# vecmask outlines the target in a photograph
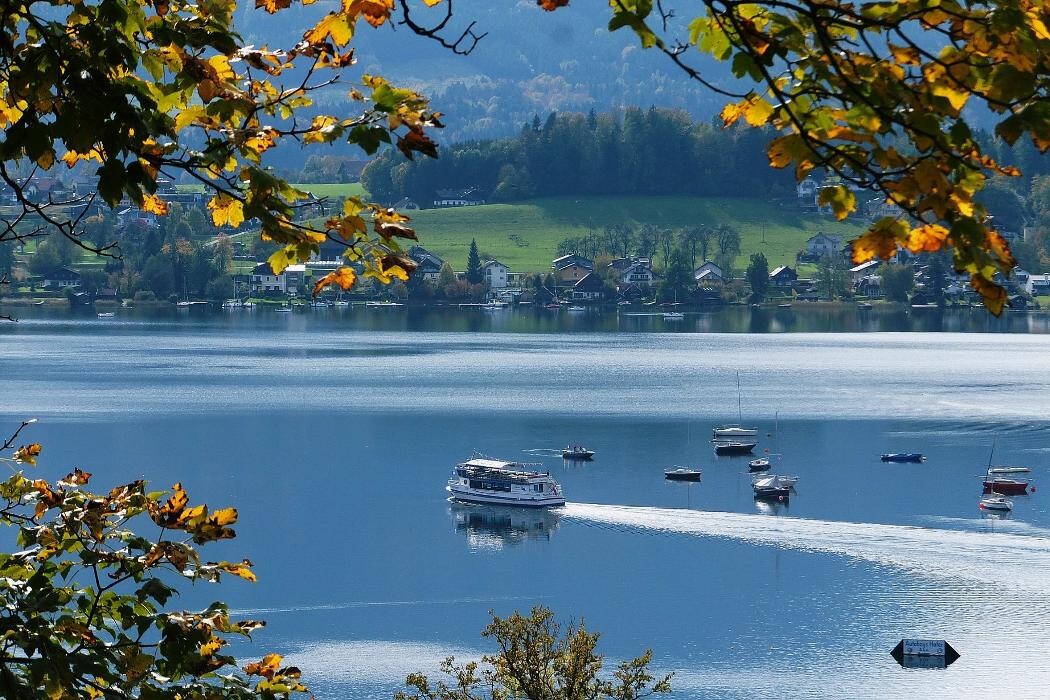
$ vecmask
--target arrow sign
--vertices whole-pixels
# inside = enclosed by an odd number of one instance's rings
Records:
[[[903,668],[945,668],[959,658],[960,654],[944,640],[912,639],[903,639],[891,650],[891,655]]]

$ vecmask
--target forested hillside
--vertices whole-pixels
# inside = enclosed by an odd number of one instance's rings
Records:
[[[754,129],[723,129],[695,122],[684,111],[633,108],[622,114],[552,114],[544,121],[535,120],[513,138],[462,143],[445,148],[440,158],[409,161],[387,151],[365,169],[362,182],[375,199],[392,202],[406,196],[424,206],[433,201],[436,190],[450,188],[475,188],[486,201],[516,201],[539,197],[604,195],[795,196],[791,174],[770,169],[763,147],[769,135]]]

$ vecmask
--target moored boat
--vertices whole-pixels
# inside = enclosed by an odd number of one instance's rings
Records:
[[[559,484],[548,473],[528,471],[524,463],[476,457],[455,466],[453,478],[449,479],[446,489],[453,498],[462,502],[511,505],[525,507],[548,507],[565,505],[565,500]]]
[[[757,437],[758,432],[757,428],[742,427],[742,404],[739,371],[736,378],[737,379],[738,399],[738,424],[727,424],[713,429],[713,436],[715,439],[728,438],[736,439]]]
[[[677,468],[664,471],[665,479],[677,481],[690,481],[697,482],[702,480],[702,471],[698,469]]]
[[[684,313],[678,312],[666,312],[662,314],[663,320],[683,320],[685,317]]]
[[[101,312],[97,313],[97,317],[101,319],[108,318],[112,318],[116,316],[115,312]]]
[[[594,450],[589,450],[579,445],[575,445],[570,447],[566,447],[562,452],[563,459],[582,461],[588,461],[592,460],[595,454]]]
[[[1000,495],[993,494],[981,498],[979,504],[979,508],[984,510],[1004,512],[1011,511],[1013,507],[1012,501]]]
[[[752,484],[755,499],[783,501],[788,501],[790,494],[791,486],[786,484],[776,475],[772,475],[761,478],[755,479]]]
[[[742,440],[714,440],[713,443],[716,454],[721,455],[745,455],[751,453],[758,442],[752,440],[748,441]]]
[[[760,458],[749,461],[748,465],[749,467],[749,472],[763,472],[767,471],[771,468],[771,464],[769,460],[765,458]]]
[[[987,474],[1007,474],[1030,473],[1031,469],[1027,467],[1009,467],[1001,466],[999,467],[992,467],[987,470]]]
[[[925,455],[918,453],[890,453],[886,454],[882,454],[880,459],[884,462],[905,463],[920,463],[925,461],[926,459]]]
[[[1026,480],[1017,480],[1000,477],[985,476],[983,483],[983,493],[988,494],[1013,495],[1027,495],[1030,482]]]

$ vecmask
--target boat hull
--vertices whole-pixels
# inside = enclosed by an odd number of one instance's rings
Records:
[[[565,460],[580,461],[593,461],[594,453],[589,451],[585,452],[581,452],[563,451],[562,456]]]
[[[564,497],[558,496],[525,499],[510,495],[503,495],[495,493],[485,494],[474,491],[457,488],[452,485],[445,488],[455,500],[466,503],[513,506],[527,508],[545,508],[563,506],[566,502]]]
[[[1003,495],[1026,495],[1029,484],[1028,482],[999,482],[985,481],[983,484],[985,494],[995,493]]]
[[[751,453],[757,443],[716,443],[714,448],[717,455],[745,455]]]
[[[884,454],[880,457],[883,462],[902,463],[920,463],[926,460],[924,455],[917,453],[897,453],[895,454]]]
[[[763,488],[754,490],[754,498],[761,500],[769,500],[786,502],[790,496],[790,489],[786,488]]]
[[[665,472],[665,479],[675,481],[681,481],[698,482],[702,480],[702,474],[698,472],[694,473],[670,472]]]

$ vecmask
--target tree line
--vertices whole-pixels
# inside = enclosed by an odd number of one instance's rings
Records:
[[[379,156],[363,172],[362,181],[374,199],[392,203],[406,196],[424,207],[434,200],[437,190],[475,188],[487,201],[511,201],[550,196],[623,195],[685,195],[712,196],[793,194],[791,175],[769,169],[763,146],[770,136],[759,130],[723,129],[696,122],[682,110],[628,108],[622,113],[551,113],[543,122],[537,116],[513,138],[465,142],[444,148],[441,158],[405,161],[390,149]]]

